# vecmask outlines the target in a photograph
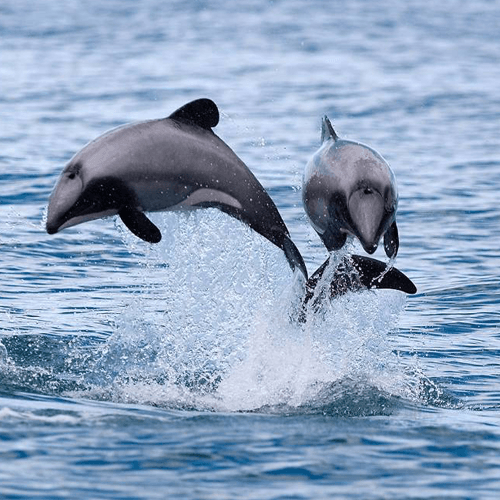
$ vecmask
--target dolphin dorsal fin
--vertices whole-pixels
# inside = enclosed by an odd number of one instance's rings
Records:
[[[324,142],[327,140],[329,140],[331,137],[334,141],[338,140],[338,136],[335,131],[328,117],[326,115],[323,117],[322,124],[321,141]]]
[[[195,124],[209,131],[219,123],[219,112],[216,104],[211,100],[207,98],[202,98],[190,102],[173,112],[168,118],[191,125]]]

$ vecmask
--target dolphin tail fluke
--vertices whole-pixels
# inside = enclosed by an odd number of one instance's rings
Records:
[[[132,233],[141,239],[150,243],[158,243],[161,239],[161,233],[157,226],[150,221],[144,213],[133,207],[122,207],[118,214],[125,225]]]
[[[284,235],[282,248],[288,261],[293,269],[297,268],[301,271],[307,281],[308,275],[306,266],[302,256],[296,246],[290,238],[286,235]]]
[[[396,268],[389,268],[386,263],[367,257],[356,255],[352,255],[344,258],[335,270],[332,277],[330,277],[329,291],[330,299],[344,294],[350,291],[357,291],[374,288],[383,289],[392,289],[404,292],[408,294],[416,294],[417,288],[408,277]],[[309,279],[306,284],[306,291],[304,299],[304,306],[315,296],[315,291],[318,284],[328,266],[330,258],[328,258]],[[320,299],[323,294],[316,293]]]

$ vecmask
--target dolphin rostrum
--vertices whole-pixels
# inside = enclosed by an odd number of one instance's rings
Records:
[[[139,238],[152,243],[160,242],[161,233],[143,212],[158,211],[187,210],[213,206],[242,221],[283,250],[292,269],[299,268],[307,280],[307,270],[301,254],[290,238],[289,232],[276,206],[261,184],[242,161],[212,130],[219,122],[219,110],[213,101],[204,98],[190,102],[174,112],[167,118],[124,125],[109,131],[89,143],[72,158],[62,172],[49,200],[46,228],[49,235],[84,222],[118,214],[127,228]]]
[[[384,246],[387,256],[395,258],[399,245],[398,229],[395,221],[398,199],[395,177],[387,162],[373,149],[357,142],[339,139],[328,118],[324,116],[322,126],[322,145],[307,164],[303,181],[303,203],[309,220],[329,251],[337,250],[343,247],[349,234],[358,238],[367,253],[373,254],[377,248],[380,238],[384,236]]]

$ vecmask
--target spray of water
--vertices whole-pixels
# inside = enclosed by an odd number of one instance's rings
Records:
[[[173,408],[191,408],[214,411],[320,412],[347,415],[378,414],[391,411],[400,400],[419,401],[422,379],[415,366],[407,366],[395,353],[392,339],[405,304],[404,294],[393,291],[369,291],[347,294],[333,301],[328,300],[324,292],[340,258],[333,258],[316,291],[320,306],[305,310],[305,321],[298,321],[304,284],[301,274],[292,272],[281,250],[239,222],[216,210],[206,210],[180,214],[155,214],[154,220],[163,234],[162,243],[152,246],[139,241],[117,222],[124,243],[141,264],[141,288],[114,319],[113,334],[104,341],[82,344],[78,339],[66,345],[60,367],[49,367],[43,390],[50,388],[65,395],[121,402],[150,404]],[[9,365],[8,357],[2,349],[0,362]],[[11,363],[9,369],[12,374],[17,370]],[[24,376],[31,371],[31,367],[23,369]]]
[[[160,214],[155,219],[164,237],[159,245],[145,247],[126,231],[121,234],[130,251],[136,253],[143,264],[144,286],[141,293],[117,321],[115,332],[94,354],[92,375],[86,377],[89,397],[109,397],[114,400],[220,411],[312,411],[325,408],[352,392],[362,398],[379,397],[416,398],[416,384],[394,352],[390,340],[405,302],[404,296],[398,292],[384,291],[348,294],[335,301],[323,300],[320,310],[306,310],[306,322],[297,321],[303,290],[301,275],[292,273],[281,251],[240,223],[215,210],[183,214]],[[338,262],[334,258],[323,280],[325,288]],[[322,295],[321,283],[316,294]]]

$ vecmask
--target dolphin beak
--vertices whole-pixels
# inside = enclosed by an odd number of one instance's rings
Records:
[[[46,230],[48,234],[53,234],[57,233],[58,229],[59,229],[59,225],[53,221],[51,220],[50,222],[47,218],[46,226]]]
[[[66,215],[67,211],[65,210],[58,210],[54,205],[49,202],[47,213],[46,230],[48,234],[54,234],[58,232],[62,227],[66,221],[65,213]]]
[[[46,229],[49,234],[57,233],[62,228],[67,226],[66,224],[70,218],[70,212],[78,199],[82,191],[82,183],[80,179],[68,179],[67,176],[62,176],[59,180],[50,196],[47,213]]]
[[[364,249],[368,254],[372,254],[376,251],[381,235],[381,225],[384,215],[384,201],[381,195],[375,190],[371,188],[362,188],[353,192],[349,198],[348,203],[348,208],[352,223],[352,229],[354,234],[360,241]]]

